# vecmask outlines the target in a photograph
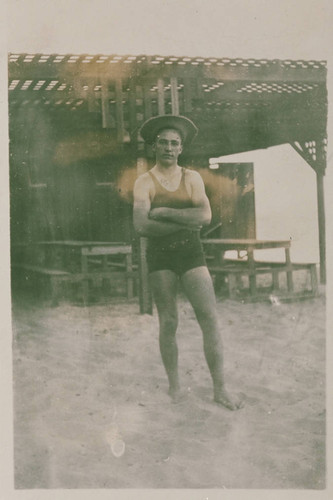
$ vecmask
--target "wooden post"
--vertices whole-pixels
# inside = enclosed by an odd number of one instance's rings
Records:
[[[129,134],[130,132],[130,138],[133,149],[134,150],[136,149],[137,141],[137,130],[136,107],[136,83],[134,79],[131,79],[130,82],[129,105],[129,115],[130,129]]]
[[[144,114],[145,120],[149,119],[152,115],[152,102],[150,90],[150,85],[147,83],[146,82],[143,89],[144,97]]]
[[[324,187],[324,177],[326,166],[326,153],[323,138],[320,138],[315,141],[316,147],[316,159],[313,158],[307,150],[305,146],[298,147],[296,143],[291,143],[295,150],[303,157],[316,173],[318,218],[319,238],[320,268],[320,281],[322,284],[326,284],[326,241],[325,218]]]
[[[96,84],[96,80],[94,79],[89,79],[88,90],[88,111],[91,112],[96,112],[98,109],[96,101],[95,93],[94,89]]]
[[[322,284],[326,284],[326,240],[325,217],[324,192],[324,176],[323,171],[319,170],[316,171],[317,185],[317,196],[318,216],[319,238],[320,267],[320,281]]]
[[[82,284],[83,297],[83,301],[85,306],[88,304],[89,298],[89,280],[87,274],[88,276],[88,257],[81,250],[81,271],[83,275]]]
[[[105,128],[109,128],[110,126],[110,118],[109,99],[108,80],[103,80],[101,83],[101,98],[102,120],[102,127]]]
[[[184,110],[185,114],[192,111],[192,79],[187,77],[188,78],[184,78]]]
[[[133,275],[131,274],[131,275],[127,277],[127,298],[129,299],[133,298]],[[129,273],[132,273],[133,269],[132,262],[132,253],[128,253],[130,254],[126,254],[126,271]]]
[[[310,267],[310,275],[312,291],[314,295],[314,296],[318,296],[318,286],[317,275],[316,264],[311,264]]]
[[[272,281],[273,291],[276,292],[279,290],[279,272],[276,270],[272,269]]]
[[[257,295],[256,278],[255,266],[254,257],[254,251],[252,248],[248,248],[248,263],[250,270],[249,278],[250,292],[252,297],[254,297]]]
[[[116,103],[116,113],[117,135],[117,140],[119,143],[123,143],[124,135],[124,126],[123,109],[122,98],[123,100],[122,84],[122,80],[119,78],[117,78],[115,83]]]
[[[165,113],[165,109],[164,90],[164,81],[161,77],[160,79],[159,77],[157,85],[158,89],[158,114],[160,115],[164,115]]]
[[[175,77],[171,77],[170,81],[171,85],[171,100],[172,114],[175,115],[179,115],[179,99],[177,85],[177,78]]]
[[[153,310],[152,297],[149,283],[149,279],[148,268],[146,260],[147,238],[141,237],[140,236],[138,246],[138,255],[139,285],[139,292],[140,314],[151,314],[152,316]],[[138,176],[146,171],[147,171],[148,166],[145,158],[137,158],[137,170]]]

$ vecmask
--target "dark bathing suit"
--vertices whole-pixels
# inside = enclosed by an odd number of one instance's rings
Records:
[[[161,270],[171,270],[180,276],[190,269],[206,265],[205,259],[200,238],[200,230],[182,229],[177,232],[162,236],[148,238],[147,257],[148,268],[149,272]],[[176,191],[169,191],[162,186],[151,171],[148,171],[154,183],[155,189],[155,195],[151,205],[151,209],[155,208],[164,207],[179,209],[190,208],[194,207],[192,201],[187,192],[185,184],[185,175],[186,169],[182,167],[182,176],[179,186]]]

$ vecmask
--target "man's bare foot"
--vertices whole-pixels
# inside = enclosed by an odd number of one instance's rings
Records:
[[[174,404],[180,403],[186,400],[187,398],[187,393],[184,391],[179,390],[181,389],[170,389],[169,388],[168,393],[171,399]]]
[[[214,392],[214,401],[218,404],[223,406],[233,411],[233,410],[237,410],[243,408],[244,404],[244,401],[237,398],[231,398],[226,391],[222,390],[221,390]]]

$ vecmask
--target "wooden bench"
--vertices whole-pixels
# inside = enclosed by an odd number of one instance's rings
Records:
[[[119,271],[109,270],[95,271],[91,271],[87,273],[72,273],[60,270],[50,269],[40,266],[29,264],[13,263],[12,268],[21,270],[26,273],[30,273],[39,275],[46,276],[50,279],[51,295],[51,304],[54,306],[58,305],[60,296],[61,286],[63,282],[88,284],[90,282],[98,282],[102,283],[113,278],[119,277],[133,280],[133,279],[137,278],[138,274],[136,270],[130,271],[123,270]],[[83,300],[85,304],[88,303],[88,296],[87,287],[83,285]],[[127,290],[127,295],[131,295],[127,298],[132,298],[132,290]]]
[[[247,260],[233,259],[225,259],[222,264],[218,266],[208,263],[208,268],[211,274],[216,277],[218,282],[222,280],[227,281],[228,290],[228,294],[231,299],[236,299],[242,297],[240,290],[240,282],[242,276],[248,276],[250,284],[250,300],[256,300],[264,296],[258,289],[256,285],[256,277],[259,275],[270,274],[272,278],[272,285],[269,292],[283,299],[291,299],[313,297],[318,296],[318,285],[316,264],[312,263],[290,263],[268,262],[260,262],[256,261],[254,267],[249,266]],[[304,290],[300,292],[294,291],[294,284],[293,273],[300,270],[305,270],[310,275],[311,291]],[[279,277],[281,273],[286,273],[287,277],[287,292],[280,289]]]
[[[44,267],[36,265],[19,263],[12,263],[12,268],[21,270],[27,274],[35,274],[49,277],[50,281],[51,293],[51,302],[54,306],[58,305],[59,298],[61,285],[62,282],[67,281],[71,278],[71,273],[65,271],[53,269],[48,269]]]

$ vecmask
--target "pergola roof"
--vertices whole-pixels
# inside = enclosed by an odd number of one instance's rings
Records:
[[[148,55],[26,54],[9,54],[9,102],[12,109],[18,106],[42,106],[51,110],[94,111],[101,113],[103,128],[116,128],[119,142],[127,135],[133,143],[137,142],[137,131],[146,117],[163,113],[181,113],[193,119],[199,127],[200,133],[192,151],[194,155],[207,155],[208,150],[214,156],[267,147],[288,142],[301,144],[305,143],[323,141],[326,135],[327,94],[326,89],[326,61],[212,58]]]

